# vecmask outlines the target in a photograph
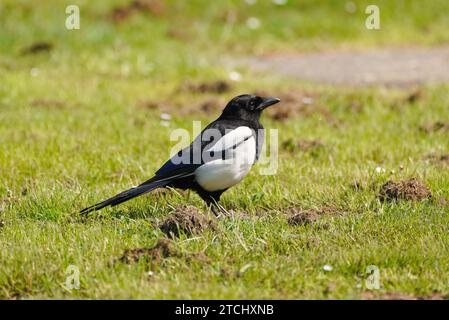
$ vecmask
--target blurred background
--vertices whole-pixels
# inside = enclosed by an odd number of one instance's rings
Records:
[[[30,1],[15,1],[3,0],[0,7],[1,23],[0,43],[2,73],[12,69],[39,68],[42,73],[55,72],[68,81],[80,75],[117,76],[162,82],[168,79],[181,80],[214,75],[218,77],[233,59],[249,56],[282,55],[345,49],[358,50],[380,47],[437,46],[446,44],[449,40],[449,4],[442,0],[428,1],[425,6],[421,1],[408,0],[388,1],[375,1],[380,11],[380,30],[370,30],[365,27],[365,21],[369,15],[364,12],[371,1],[340,1],[258,0],[238,0],[213,3],[207,1],[133,0],[87,1],[41,1],[38,5]],[[74,4],[80,8],[80,30],[65,29],[66,7]],[[242,66],[242,73],[246,70],[247,66]]]

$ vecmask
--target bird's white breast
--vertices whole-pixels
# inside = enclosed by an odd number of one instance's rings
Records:
[[[231,148],[229,157],[225,159],[217,159],[206,163],[199,167],[195,172],[195,176],[196,180],[201,187],[208,191],[215,191],[227,189],[238,183],[247,175],[255,161],[256,155],[256,142],[251,130],[247,127],[241,127],[236,129],[238,133],[247,134],[240,136],[240,142],[235,149]],[[226,136],[235,138],[235,133],[232,135],[226,135],[222,139],[226,140]],[[220,141],[214,146],[215,150]],[[223,145],[229,145],[226,141]]]

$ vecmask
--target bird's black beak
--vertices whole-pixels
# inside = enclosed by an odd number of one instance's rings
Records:
[[[271,97],[266,97],[268,98],[264,98],[262,102],[257,108],[257,110],[263,110],[268,107],[272,105],[276,104],[280,102],[280,99]]]

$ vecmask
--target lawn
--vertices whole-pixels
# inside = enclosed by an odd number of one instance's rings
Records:
[[[424,85],[412,88],[340,87],[300,82],[272,74],[254,74],[243,66],[236,67],[226,62],[240,56],[339,49],[358,50],[384,46],[436,46],[449,44],[449,1],[432,1],[424,6],[420,1],[377,1],[382,15],[382,30],[369,32],[364,26],[366,1],[355,1],[348,7],[342,1],[288,1],[285,5],[266,1],[191,2],[155,1],[143,9],[130,9],[128,1],[43,1],[39,2],[3,0],[0,8],[0,299],[76,298],[212,299],[286,299],[445,298],[449,292],[449,84]],[[192,131],[193,121],[201,121],[203,127],[218,116],[223,105],[234,96],[246,92],[266,92],[283,100],[274,110],[261,118],[266,129],[278,129],[278,169],[274,175],[260,175],[261,164],[255,167],[242,183],[223,194],[222,203],[234,215],[170,237],[159,227],[175,213],[193,213],[199,217],[209,217],[206,207],[196,194],[174,190],[153,193],[83,218],[77,211],[147,179],[166,161],[175,142],[170,140],[171,131],[180,127]],[[401,193],[394,199],[383,199],[381,190],[387,181],[399,182],[414,178],[432,194],[412,199]],[[65,7],[76,2],[81,10],[81,30],[65,29]],[[69,289],[66,284],[70,264],[79,269],[80,289]],[[380,288],[367,288],[367,266],[378,267]],[[257,20],[260,28],[250,29]]]

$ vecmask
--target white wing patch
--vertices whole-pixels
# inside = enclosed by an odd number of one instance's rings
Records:
[[[199,167],[195,172],[195,178],[201,187],[208,191],[213,191],[224,190],[238,183],[247,175],[255,161],[256,155],[256,144],[255,137],[252,130],[247,127],[239,127],[228,133],[223,137],[211,148],[207,151],[221,152],[219,151],[230,149],[229,156],[225,159],[217,159],[206,163]]]
[[[227,133],[222,137],[210,148],[205,151],[219,152],[233,147],[234,146],[253,136],[253,132],[250,128],[245,126],[241,126]]]

